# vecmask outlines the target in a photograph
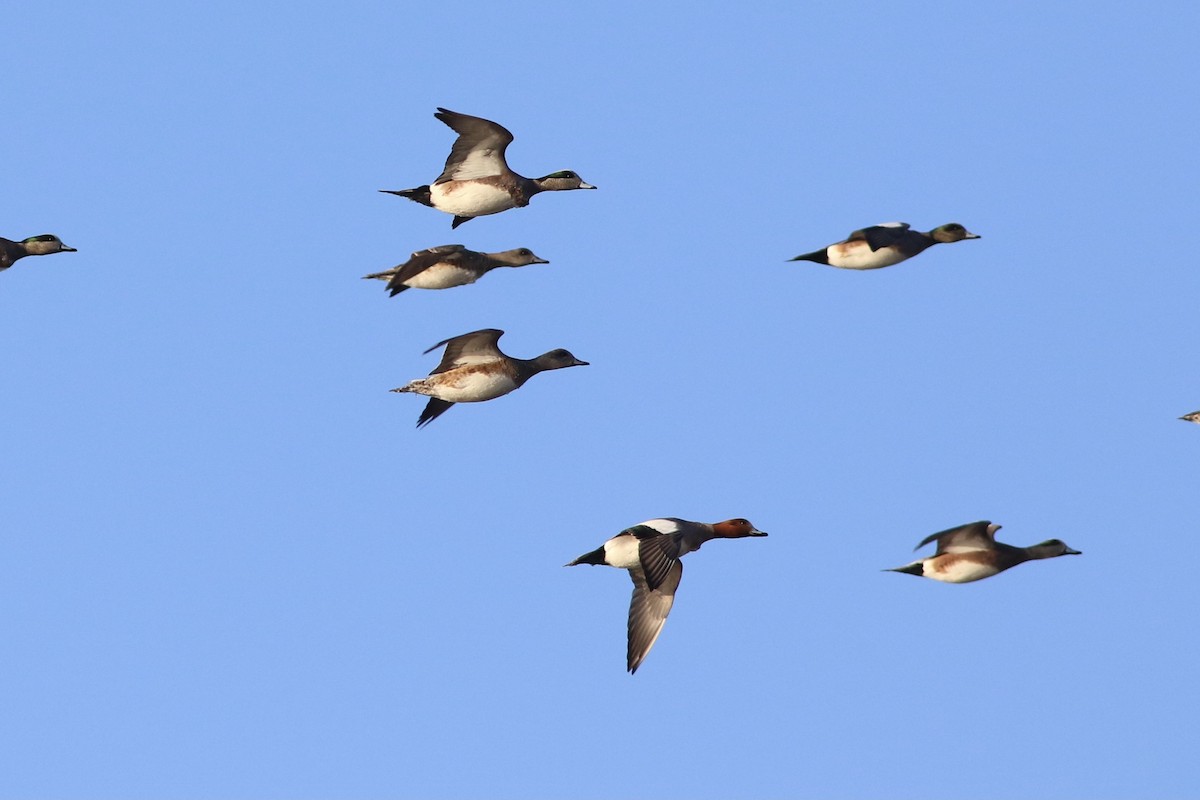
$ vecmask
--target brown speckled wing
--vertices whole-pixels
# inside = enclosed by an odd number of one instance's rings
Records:
[[[629,673],[635,673],[659,636],[672,607],[675,594],[682,576],[682,563],[676,559],[658,589],[650,589],[643,573],[635,568],[629,571],[634,587],[628,618],[627,665]]]
[[[936,540],[937,544],[936,555],[948,552],[961,552],[977,550],[990,550],[995,548],[994,533],[989,531],[992,522],[984,520],[967,524],[932,534],[921,541],[914,549],[918,549]]]
[[[439,366],[429,374],[440,374],[462,365],[487,363],[500,360],[506,357],[498,348],[498,340],[505,332],[498,329],[484,329],[443,340],[427,349],[426,354],[445,344],[446,348]]]
[[[506,147],[513,141],[513,135],[501,125],[482,118],[466,115],[440,108],[435,116],[459,134],[446,161],[444,171],[435,182],[439,184],[452,180],[463,180],[502,175],[508,170],[505,158]]]

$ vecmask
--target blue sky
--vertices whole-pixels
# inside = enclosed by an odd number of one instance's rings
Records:
[[[8,797],[779,797],[1191,797],[1196,787],[1195,538],[1200,430],[1175,418],[1200,406],[1195,360],[1200,280],[1186,235],[1196,216],[1194,4],[712,4],[417,4],[118,6],[30,3],[6,21],[1,236],[55,233],[80,252],[25,260],[0,276],[4,379],[0,396],[1,795]],[[656,516],[751,519],[770,538],[712,543],[692,556],[664,635],[634,678],[623,670],[629,579],[614,570],[560,567],[628,525]],[[527,176],[573,168],[600,190],[535,197],[530,207],[451,228],[449,216],[376,191],[424,184],[439,174],[454,135],[431,115],[438,105],[500,121],[516,134],[508,161]],[[565,346],[592,366],[539,376],[516,394],[413,428],[424,399],[387,392],[437,365],[431,343],[481,327],[502,327],[506,352],[523,357]],[[1015,545],[1061,537],[1085,555],[1028,565],[983,583],[954,587],[889,573],[928,532],[986,517]],[[494,273],[472,287],[396,296],[359,276],[403,262],[410,251],[451,242],[486,251],[528,246],[552,264]],[[983,236],[878,272],[856,273],[785,260],[890,219],[924,229],[955,220]]]

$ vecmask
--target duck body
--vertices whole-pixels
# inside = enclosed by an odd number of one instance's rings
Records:
[[[1200,423],[1200,411],[1196,411],[1184,415],[1179,418],[1180,420],[1187,421],[1195,423]]]
[[[535,264],[546,264],[551,263],[533,254],[527,247],[493,253],[483,253],[470,250],[461,244],[445,245],[414,252],[406,263],[386,271],[367,275],[365,279],[385,280],[391,297],[410,288],[438,290],[471,284],[493,269],[500,267],[517,267]]]
[[[904,566],[887,570],[924,577],[948,583],[968,583],[988,578],[1027,561],[1081,553],[1055,538],[1030,547],[1018,547],[995,541],[995,533],[1002,527],[987,521],[978,521],[929,535],[917,545],[916,550],[936,540],[938,548],[933,556],[916,560]]]
[[[957,223],[949,223],[927,232],[913,231],[908,223],[886,223],[855,231],[845,240],[813,252],[795,257],[790,261],[810,261],[844,269],[861,270],[877,269],[894,265],[917,255],[935,244],[980,238]]]
[[[27,238],[20,241],[15,241],[0,237],[0,271],[7,269],[20,259],[27,256],[46,255],[61,252],[78,252],[75,248],[68,247],[56,236],[52,234],[44,234]]]
[[[444,340],[425,351],[430,352],[438,347],[446,346],[441,363],[428,377],[412,381],[390,391],[421,394],[431,398],[418,420],[417,428],[428,424],[457,402],[482,402],[500,397],[514,391],[539,372],[587,364],[563,349],[552,350],[533,359],[516,359],[503,354],[498,347],[498,340],[504,331],[496,329],[484,329]]]
[[[489,215],[528,205],[531,198],[539,192],[597,188],[585,182],[574,171],[566,170],[533,179],[517,174],[508,167],[504,152],[514,137],[506,128],[492,121],[439,108],[435,116],[459,134],[453,146],[442,173],[434,183],[404,190],[382,190],[453,215],[452,229],[474,217]]]
[[[768,534],[756,529],[748,520],[739,518],[711,524],[674,518],[659,518],[646,521],[626,529],[608,540],[600,547],[577,558],[566,565],[603,565],[628,570],[634,586],[627,624],[627,670],[632,674],[636,671],[658,638],[673,604],[675,594],[682,576],[681,556],[699,549],[706,542],[715,538],[763,537]]]

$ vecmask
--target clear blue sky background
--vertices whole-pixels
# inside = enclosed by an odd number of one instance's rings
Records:
[[[220,1],[201,5],[29,3],[5,16],[2,236],[56,233],[80,252],[24,261],[0,276],[3,386],[0,392],[0,794],[7,797],[1182,798],[1196,795],[1198,429],[1175,418],[1200,406],[1196,253],[1197,14],[1195,3],[787,3],[246,4]],[[713,543],[692,557],[664,636],[634,678],[623,670],[629,579],[615,570],[560,567],[631,523],[665,514],[709,521],[746,515],[771,538]],[[601,189],[560,195],[450,231],[449,216],[376,191],[424,184],[438,175],[454,135],[431,115],[437,105],[497,120],[516,133],[509,163],[528,176],[571,168]],[[539,376],[512,397],[452,410],[424,431],[413,428],[424,399],[387,392],[437,365],[420,352],[440,338],[497,326],[514,356],[565,346],[593,366]],[[954,587],[878,571],[905,563],[926,533],[983,517],[1005,525],[1001,538],[1022,545],[1060,536],[1085,555],[1028,565],[983,583]],[[381,284],[359,280],[423,248],[455,241],[483,251],[528,246],[553,264],[494,273],[475,286],[388,298]],[[926,229],[955,220],[983,236],[880,272],[856,273],[785,260],[889,219]]]

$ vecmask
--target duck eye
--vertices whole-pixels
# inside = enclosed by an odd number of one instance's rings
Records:
[[[523,256],[527,256],[532,255],[531,251],[527,249],[523,248],[519,251],[519,255]]]

